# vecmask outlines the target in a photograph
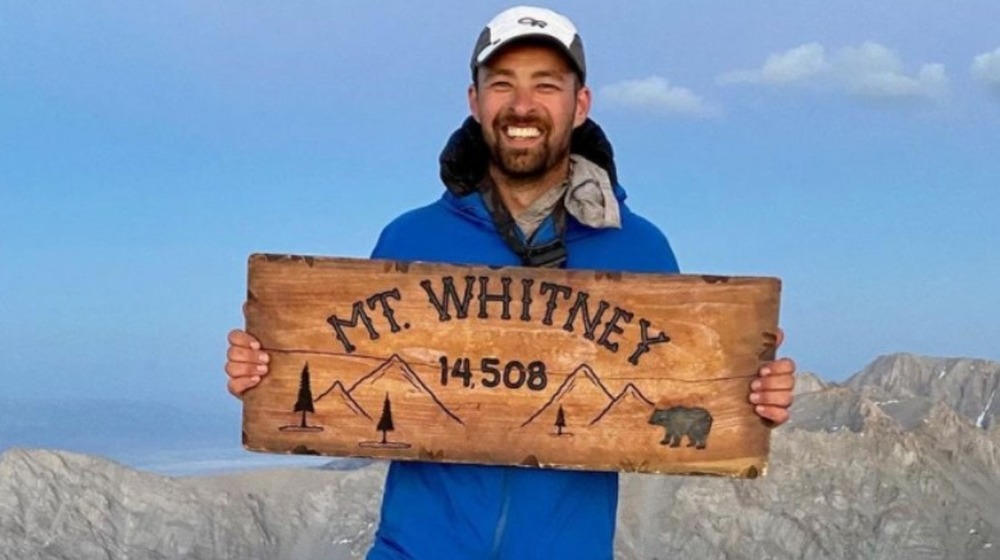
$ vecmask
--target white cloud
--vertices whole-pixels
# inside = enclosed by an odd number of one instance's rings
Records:
[[[924,64],[915,76],[905,75],[902,62],[895,53],[878,43],[866,42],[860,46],[844,48],[837,54],[834,67],[842,85],[849,94],[861,97],[874,98],[896,98],[917,97],[940,98],[947,94],[949,82],[942,64]]]
[[[711,106],[702,98],[688,89],[670,85],[666,79],[656,76],[643,79],[624,81],[604,86],[600,92],[612,103],[622,106],[650,110],[661,114],[708,118],[718,116],[721,112],[716,108]]]
[[[747,83],[779,87],[796,86],[810,86],[837,91],[856,97],[872,99],[938,99],[947,95],[950,84],[943,64],[923,64],[915,74],[909,75],[904,71],[903,63],[897,54],[879,43],[867,42],[858,46],[842,48],[830,54],[818,43],[805,44],[780,53],[770,55],[760,69],[731,71],[719,76],[717,82],[722,85]]]
[[[722,84],[735,84],[744,83],[774,85],[801,83],[806,81],[829,70],[829,64],[826,60],[824,47],[816,42],[796,47],[785,52],[770,55],[762,67],[755,70],[742,70],[726,73],[719,77],[718,81]]]
[[[971,70],[973,77],[987,86],[995,93],[1000,94],[1000,47],[996,50],[978,55],[974,58]]]

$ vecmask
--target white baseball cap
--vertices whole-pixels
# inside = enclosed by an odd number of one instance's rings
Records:
[[[583,45],[575,26],[567,17],[546,8],[527,6],[516,6],[499,13],[484,28],[477,41],[472,55],[471,66],[474,79],[478,68],[502,47],[515,41],[527,38],[533,38],[547,40],[562,50],[573,64],[583,84],[586,73],[586,66]]]

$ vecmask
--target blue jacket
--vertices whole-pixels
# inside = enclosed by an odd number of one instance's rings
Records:
[[[531,469],[519,467],[460,465],[414,462],[392,462],[387,477],[379,527],[368,560],[407,559],[423,560],[534,559],[610,560],[612,556],[618,492],[618,473]],[[401,215],[383,230],[372,258],[489,265],[519,265],[519,258],[507,246],[497,232],[480,193],[474,192],[460,196],[447,191],[437,202]],[[619,271],[671,273],[679,269],[666,237],[651,223],[630,211],[624,203],[625,191],[616,185],[615,191],[621,207],[622,229],[592,229],[566,216],[567,267]],[[541,243],[555,235],[551,218],[545,222],[536,237]]]

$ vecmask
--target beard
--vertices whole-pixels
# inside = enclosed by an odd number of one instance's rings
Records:
[[[541,119],[530,120],[509,118],[502,118],[498,115],[492,123],[492,134],[484,134],[492,162],[498,171],[510,178],[523,181],[542,177],[569,156],[570,148],[567,133],[553,139],[551,123]],[[540,142],[535,146],[528,148],[514,147],[508,144],[507,139],[503,132],[507,126],[534,127],[541,131]]]

